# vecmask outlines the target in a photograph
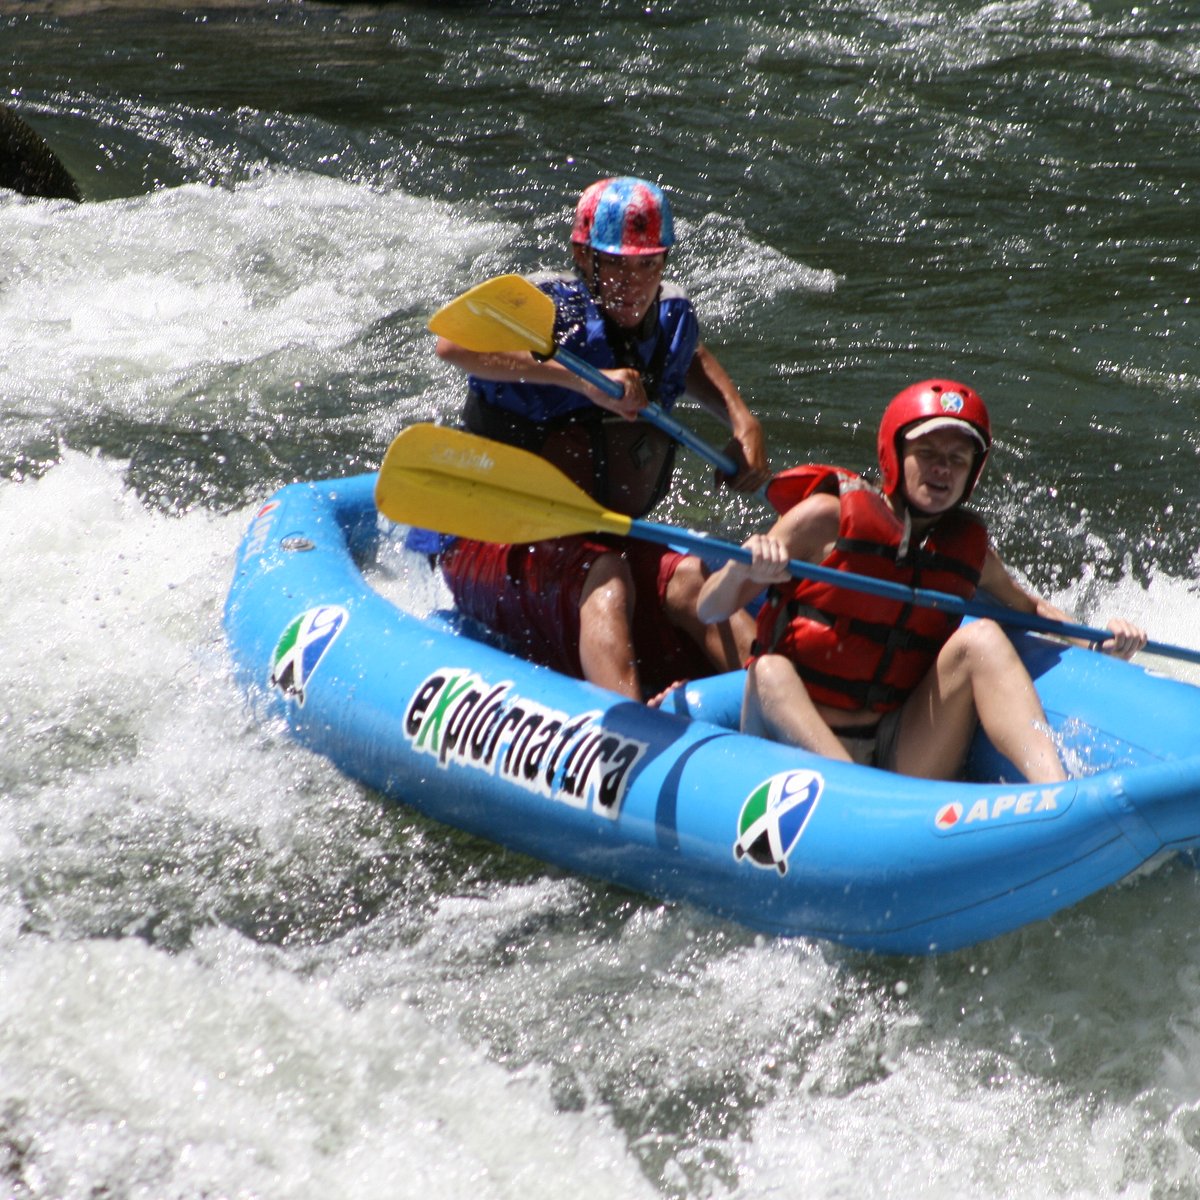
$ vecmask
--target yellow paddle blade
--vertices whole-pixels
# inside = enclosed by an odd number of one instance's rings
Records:
[[[547,461],[529,452],[454,429],[419,423],[402,431],[391,444],[380,470],[375,492],[378,511],[395,522],[482,541],[506,543],[524,543],[588,532],[629,533],[632,518],[603,508]]]
[[[488,280],[467,291],[443,307],[430,319],[428,326],[431,331],[468,350],[486,352],[529,351],[548,356],[555,350],[554,331],[555,305],[551,298],[520,275],[510,274]]]

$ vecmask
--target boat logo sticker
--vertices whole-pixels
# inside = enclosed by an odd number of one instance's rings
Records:
[[[272,655],[269,686],[280,691],[285,697],[295,699],[300,706],[304,706],[307,689],[320,663],[348,621],[349,615],[345,609],[335,605],[325,605],[307,610],[290,622],[279,638]]]
[[[948,802],[938,809],[934,818],[935,829],[942,834],[959,833],[1006,824],[1057,817],[1070,806],[1074,793],[1061,786],[1041,787],[990,797],[981,797],[967,804],[959,801]]]
[[[279,502],[272,500],[263,505],[256,514],[251,524],[245,541],[243,553],[243,560],[262,553],[266,547],[273,522],[273,515],[279,507]]]
[[[788,858],[814,811],[824,788],[824,776],[811,770],[794,770],[775,775],[757,787],[743,803],[738,824],[738,836],[733,848],[735,859],[747,858],[758,867],[776,869],[780,875],[786,874]]]
[[[416,752],[431,755],[444,770],[452,765],[480,771],[548,799],[616,819],[619,814],[634,768],[649,746],[604,726],[600,709],[573,715],[547,707],[514,691],[511,680],[493,684],[466,668],[441,668],[425,678],[407,702],[402,733]]]

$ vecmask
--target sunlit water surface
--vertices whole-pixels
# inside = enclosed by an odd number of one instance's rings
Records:
[[[904,382],[938,373],[969,377],[991,403],[999,439],[979,499],[1013,568],[1086,621],[1125,611],[1166,643],[1198,645],[1197,543],[1196,94],[1200,12],[1191,4],[850,2],[802,14],[783,4],[688,4],[276,5],[169,11],[42,3],[0,8],[0,52],[9,102],[50,140],[88,195],[83,206],[0,195],[0,681],[0,1196],[49,1198],[612,1197],[1200,1197],[1200,893],[1192,868],[1170,861],[1047,922],[940,960],[875,960],[811,942],[773,940],[526,861],[388,806],[251,717],[231,681],[219,623],[234,550],[255,503],[281,483],[371,469],[405,423],[455,416],[460,382],[433,358],[423,324],[433,309],[486,274],[560,264],[573,196],[596,175],[635,170],[669,185],[682,237],[671,270],[695,295],[709,339],[767,425],[777,466],[808,458],[867,466],[879,407]],[[715,494],[705,469],[690,463],[661,518],[742,537],[760,514]],[[411,560],[389,584],[416,607],[438,602],[438,583]]]

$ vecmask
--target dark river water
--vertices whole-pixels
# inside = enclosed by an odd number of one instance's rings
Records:
[[[850,0],[813,6],[727,0],[662,3],[227,4],[176,10],[150,4],[0,0],[0,98],[51,145],[85,195],[81,204],[0,194],[0,1156],[0,1196],[123,1200],[609,1197],[1200,1197],[1200,891],[1191,868],[1168,862],[1061,915],[976,949],[932,960],[874,960],[810,942],[773,940],[544,868],[391,808],[252,719],[231,681],[219,623],[234,550],[254,504],[281,483],[375,468],[393,435],[413,420],[454,419],[462,382],[434,358],[424,322],[436,307],[489,274],[562,266],[574,198],[595,177],[631,172],[661,181],[674,203],[680,242],[670,271],[695,297],[707,339],[765,424],[776,467],[811,459],[868,467],[880,408],[906,382],[939,374],[972,382],[990,405],[998,443],[977,497],[1013,570],[1089,623],[1124,611],[1164,642],[1200,645],[1200,383],[1197,246],[1200,241],[1200,7],[1195,2]],[[716,495],[704,466],[690,461],[660,518],[744,537],[760,514]],[[405,599],[424,604],[436,584],[414,576]],[[687,423],[718,441],[708,417],[689,409]]]

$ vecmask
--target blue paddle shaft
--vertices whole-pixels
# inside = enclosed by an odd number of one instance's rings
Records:
[[[1003,625],[1101,644],[1112,637],[1112,631],[1047,618],[979,600],[970,600],[948,593],[918,588],[793,559],[788,562],[788,570],[794,577],[805,578],[898,601],[906,604],[965,615],[992,619]],[[744,547],[701,533],[639,519],[631,519],[630,535],[693,553],[700,557],[731,559],[748,564],[752,562],[752,553]],[[1200,664],[1200,651],[1148,640],[1146,652]]]
[[[1112,637],[1111,631],[1048,618],[981,601],[844,572],[792,559],[787,566],[793,576],[812,579],[913,605],[970,616],[989,618],[1003,625],[1101,644]],[[742,547],[702,534],[634,519],[630,533],[665,545],[749,563],[752,555]],[[665,413],[657,404],[650,404],[639,415],[731,477],[736,474],[736,464]],[[554,355],[566,367],[616,399],[623,395],[623,388],[589,363],[560,347]],[[1200,651],[1152,641],[1146,642],[1146,652],[1200,664]]]
[[[640,412],[639,416],[706,460],[724,474],[731,477],[737,474],[737,466],[731,458],[717,450],[666,413],[657,403],[651,403]],[[623,388],[597,368],[571,352],[560,347],[555,350],[553,357],[569,370],[588,381],[614,399],[619,399],[623,394]]]

